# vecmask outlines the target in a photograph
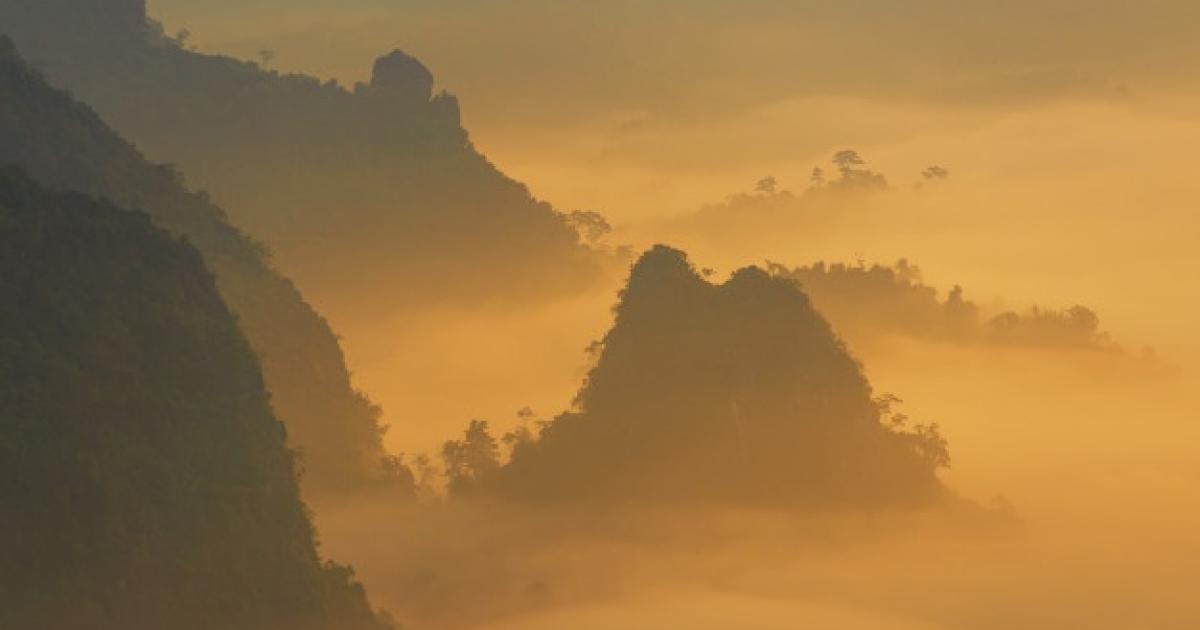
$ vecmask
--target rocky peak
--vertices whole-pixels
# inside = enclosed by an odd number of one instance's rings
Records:
[[[431,72],[417,59],[400,50],[396,50],[391,53],[378,59],[374,65],[371,86],[374,90],[387,93],[394,98],[416,104],[424,104],[430,101],[433,94],[434,78]]]

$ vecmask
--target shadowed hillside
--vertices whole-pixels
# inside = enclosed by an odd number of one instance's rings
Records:
[[[533,198],[525,186],[506,177],[476,151],[460,124],[458,101],[446,92],[434,94],[434,76],[418,61],[398,50],[376,61],[372,81],[349,88],[307,77],[269,71],[269,51],[256,63],[189,51],[184,36],[167,37],[145,16],[144,2],[99,3],[95,0],[0,0],[0,17],[21,50],[58,85],[69,88],[151,156],[180,164],[190,177],[229,208],[236,223],[269,241],[282,268],[325,306],[343,298],[373,306],[409,303],[415,297],[470,298],[572,292],[596,279],[604,257],[585,244],[568,216]],[[111,13],[94,9],[112,5]]]
[[[257,362],[196,250],[153,226],[147,217],[77,194],[49,193],[12,167],[0,169],[0,351],[0,541],[0,627],[121,630],[159,629],[352,630],[383,629],[348,569],[319,561],[313,532],[301,501],[283,426],[273,416]]]
[[[515,446],[510,464],[493,473],[461,454],[486,450],[485,426],[473,425],[463,440],[446,446],[452,490],[475,472],[482,489],[493,479],[499,494],[539,501],[569,502],[618,501],[694,502],[783,506],[871,506],[932,504],[945,495],[934,471],[949,461],[945,443],[935,426],[906,429],[890,409],[891,398],[875,399],[858,365],[797,286],[754,267],[743,269],[722,285],[711,285],[694,270],[682,252],[658,245],[637,262],[616,311],[616,324],[595,350],[599,358],[578,395],[576,408],[543,427],[539,435],[509,436]]]
[[[8,41],[0,39],[0,164],[19,164],[44,186],[79,191],[147,212],[159,227],[186,238],[204,255],[207,265],[216,274],[218,286],[261,361],[276,413],[287,424],[292,445],[301,451],[307,490],[341,492],[377,484],[389,483],[377,410],[364,396],[353,390],[338,342],[326,322],[307,304],[292,283],[272,270],[263,248],[233,227],[206,194],[189,192],[173,167],[149,164],[133,146],[112,131],[87,107],[47,85],[37,73],[27,68]]]

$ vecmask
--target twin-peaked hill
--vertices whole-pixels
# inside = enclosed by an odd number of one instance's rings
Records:
[[[218,287],[261,361],[276,413],[286,423],[291,444],[302,452],[306,491],[340,493],[388,483],[377,408],[353,389],[338,342],[325,320],[308,305],[292,283],[272,269],[261,246],[227,223],[224,213],[205,194],[188,191],[173,168],[148,163],[134,147],[105,125],[91,109],[48,85],[38,73],[28,68],[9,42],[0,37],[0,164],[18,164],[40,183],[56,189],[78,191],[146,212],[162,228],[185,238],[203,254],[207,265],[216,275]]]
[[[99,0],[0,0],[0,31],[8,30],[23,53],[56,84],[69,89],[155,159],[179,164],[193,182],[212,193],[230,211],[235,223],[269,243],[281,268],[300,283],[322,308],[356,304],[358,314],[398,302],[542,295],[575,290],[597,278],[607,257],[585,244],[567,216],[533,198],[525,186],[505,176],[474,148],[460,123],[458,100],[447,93],[434,94],[434,76],[416,59],[397,51],[377,61],[371,81],[350,89],[307,76],[278,74],[250,62],[193,52],[155,28],[140,0],[122,0],[112,14],[94,11]]]
[[[541,502],[598,502],[707,503],[793,507],[836,506],[912,506],[936,503],[945,493],[934,472],[949,461],[946,446],[935,426],[906,428],[889,422],[896,418],[876,399],[856,362],[797,285],[756,268],[741,269],[725,284],[713,285],[697,274],[682,252],[658,245],[637,262],[617,308],[615,325],[602,341],[599,358],[578,395],[576,411],[562,415],[543,429],[538,438],[518,442],[510,463],[478,483],[502,496]]]
[[[0,515],[0,628],[111,630],[383,630],[348,569],[319,561],[312,528],[301,501],[283,426],[274,418],[257,361],[196,250],[154,226],[148,217],[79,194],[49,193],[13,167],[0,168]]]

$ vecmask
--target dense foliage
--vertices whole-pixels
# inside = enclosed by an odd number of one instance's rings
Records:
[[[0,31],[7,26],[23,52],[59,84],[70,89],[153,157],[179,163],[194,181],[209,190],[229,208],[237,224],[266,239],[277,254],[281,268],[329,305],[350,300],[381,306],[416,295],[455,298],[571,291],[595,278],[603,261],[564,215],[532,197],[525,186],[506,177],[473,147],[460,123],[458,101],[447,93],[433,94],[433,75],[415,59],[398,51],[377,60],[371,82],[348,88],[300,75],[283,76],[251,62],[193,52],[147,20],[142,0],[100,3],[96,0],[0,0]],[[110,14],[92,9],[101,3],[115,6]]]
[[[12,167],[0,169],[0,515],[0,627],[108,630],[318,629],[359,630],[382,628],[348,569],[319,562],[311,526],[301,502],[283,426],[274,418],[258,364],[196,250],[153,226],[148,217],[76,194],[49,193]]]
[[[857,363],[796,285],[755,268],[742,269],[723,285],[712,285],[695,272],[683,253],[660,245],[644,255],[635,267],[616,311],[616,324],[597,348],[598,360],[578,395],[576,409],[545,425],[536,437],[508,436],[515,445],[510,462],[492,475],[454,470],[457,479],[469,479],[475,492],[486,485],[501,496],[538,501],[587,503],[593,501],[712,502],[741,505],[802,506],[893,506],[935,503],[944,493],[934,471],[949,461],[945,442],[935,426],[903,427],[891,410],[892,398],[875,398]],[[446,447],[457,463],[485,460],[495,447],[474,423],[463,439]]]
[[[388,483],[377,408],[352,388],[342,352],[328,324],[306,303],[294,285],[271,268],[262,248],[228,223],[223,212],[204,194],[187,191],[173,167],[148,164],[141,154],[102,122],[91,109],[50,86],[19,58],[11,43],[0,38],[0,164],[19,164],[41,183],[59,189],[83,192],[146,211],[157,225],[186,238],[202,252],[209,267],[215,272],[222,295],[237,315],[242,328],[261,360],[276,412],[287,424],[292,444],[302,452],[306,489],[318,492],[357,489],[367,485]]]

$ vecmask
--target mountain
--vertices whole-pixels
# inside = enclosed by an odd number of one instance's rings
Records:
[[[217,285],[261,361],[276,413],[287,424],[291,444],[300,450],[305,473],[305,490],[313,495],[339,493],[392,483],[382,442],[378,409],[353,388],[338,341],[326,321],[313,310],[290,281],[272,269],[263,247],[229,224],[223,211],[203,193],[189,192],[173,167],[149,164],[135,148],[103,123],[91,109],[48,85],[38,73],[26,67],[10,42],[0,38],[0,164],[18,164],[43,185],[109,199],[120,206],[145,210],[158,226],[185,238],[198,249],[217,278]]]
[[[356,314],[419,300],[533,296],[574,291],[598,278],[607,257],[585,243],[569,215],[533,198],[526,187],[504,175],[475,149],[461,124],[457,98],[444,92],[434,94],[434,76],[419,61],[398,50],[376,61],[371,82],[348,88],[302,75],[282,75],[266,68],[269,51],[260,64],[193,52],[182,37],[167,37],[146,15],[142,0],[0,0],[0,30],[8,29],[21,51],[57,85],[70,89],[152,157],[180,164],[190,178],[229,208],[236,223],[270,243],[280,267],[316,297],[322,308],[355,309]]]
[[[0,336],[0,526],[0,627],[108,630],[275,629],[380,630],[388,626],[376,618],[349,569],[319,561],[312,527],[301,502],[284,428],[273,415],[257,360],[195,249],[155,227],[147,217],[76,193],[49,193],[13,167],[0,168]]]
[[[911,506],[935,503],[946,495],[934,472],[950,458],[936,425],[905,428],[903,416],[891,412],[891,397],[875,397],[858,364],[797,285],[755,268],[740,269],[725,284],[713,285],[696,272],[683,252],[659,245],[637,261],[617,308],[615,325],[597,347],[597,361],[577,397],[576,408],[543,427],[539,436],[508,436],[515,445],[510,463],[491,475],[480,475],[479,486],[512,498],[547,502],[646,501],[653,503],[695,502],[778,507],[847,506]],[[453,442],[447,454],[469,450]],[[485,443],[467,434],[466,446]]]

